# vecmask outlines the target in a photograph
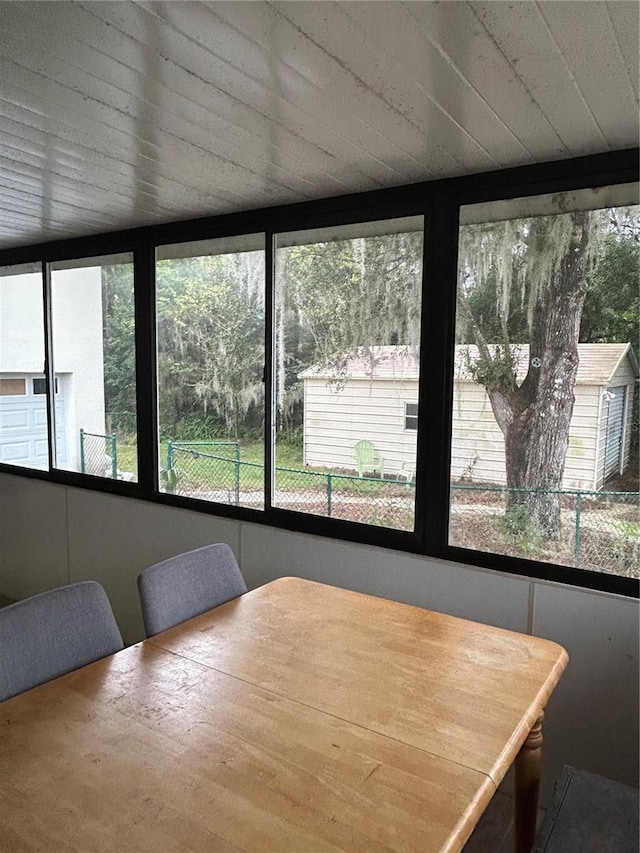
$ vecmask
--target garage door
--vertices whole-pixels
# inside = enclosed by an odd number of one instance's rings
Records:
[[[26,374],[21,375],[13,374],[9,376],[5,375],[0,377],[0,462],[43,470],[48,470],[48,446],[46,400],[43,377]],[[56,398],[57,446],[59,453],[58,464],[62,466],[65,461],[65,444],[64,403],[62,395],[62,384],[56,380],[58,391]]]

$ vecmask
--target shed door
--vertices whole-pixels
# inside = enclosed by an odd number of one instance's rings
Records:
[[[608,394],[613,395],[608,401],[607,405],[605,457],[604,479],[620,471],[622,459],[622,442],[626,387],[620,386],[609,389]]]

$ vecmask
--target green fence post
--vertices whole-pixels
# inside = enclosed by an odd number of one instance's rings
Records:
[[[235,461],[234,465],[235,471],[235,505],[238,506],[240,501],[240,442],[236,439],[235,446]]]
[[[111,447],[111,451],[110,455],[112,460],[112,478],[117,480],[117,451],[116,447],[117,443],[116,435],[112,433],[109,437]]]
[[[167,493],[174,493],[173,468],[173,442],[168,439],[167,446],[167,457],[166,470],[167,474],[166,485],[166,489]]]
[[[85,452],[85,434],[84,429],[80,428],[80,453],[81,469],[81,473],[86,473]]]
[[[327,516],[331,518],[332,512],[332,475],[327,473]]]
[[[581,516],[582,492],[578,492],[576,498],[575,521],[574,553],[574,566],[579,569],[581,537],[581,530],[580,528]]]

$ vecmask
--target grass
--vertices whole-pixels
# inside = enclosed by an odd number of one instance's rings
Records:
[[[382,481],[378,478],[358,478],[354,473],[323,467],[311,467],[303,464],[301,447],[286,443],[279,443],[276,447],[276,489],[286,491],[326,491],[328,487],[327,475],[331,475],[331,488],[337,492],[348,487],[350,493],[373,496],[388,493],[390,486],[397,485],[392,481]],[[190,450],[174,449],[173,463],[177,476],[177,487],[197,489],[235,488],[235,446],[223,443],[197,449],[197,442],[193,442],[195,450],[200,450],[196,458]],[[243,490],[262,489],[264,482],[264,447],[262,442],[254,441],[240,444],[240,483]],[[137,473],[137,447],[135,443],[120,441],[117,447],[117,464],[120,471]],[[159,453],[160,467],[165,469],[167,461],[167,441],[160,442]]]

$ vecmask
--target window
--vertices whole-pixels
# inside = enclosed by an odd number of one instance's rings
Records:
[[[640,207],[631,203],[638,198],[637,185],[591,190],[463,207],[461,211],[451,470],[450,544],[628,577],[640,577],[638,451],[632,445],[633,398],[639,367],[631,344],[638,336],[637,282],[640,269]]]
[[[55,374],[55,467],[98,477],[133,481],[137,480],[137,452],[134,307],[133,300],[133,258],[131,254],[58,262],[51,264],[51,308],[52,370]],[[43,379],[34,379],[34,394],[41,394]]]
[[[40,470],[49,470],[49,445],[46,400],[32,397],[28,392],[30,374],[42,372],[45,358],[42,267],[40,263],[0,268],[0,462]]]
[[[213,514],[636,596],[640,571],[640,517],[638,475],[638,282],[640,262],[637,150],[603,155],[182,223],[76,240],[72,261],[65,243],[0,251],[0,468],[31,468],[29,475]]]
[[[15,378],[0,378],[0,396],[22,396],[26,394],[26,383],[25,379]]]
[[[400,433],[406,392],[418,393],[422,282],[423,218],[414,217],[346,226],[277,234],[275,254],[275,405],[276,425],[274,507],[408,531],[414,530],[415,498],[413,485],[398,480],[406,465],[416,468],[416,436]]]
[[[34,377],[32,381],[33,391],[33,395],[42,395],[46,394],[46,381],[45,377]],[[58,394],[58,380],[56,377],[55,382],[55,393]]]
[[[157,251],[156,280],[157,364],[158,384],[160,486],[162,491],[212,502],[263,509],[264,500],[264,408],[265,238],[262,234],[159,247]]]
[[[405,403],[405,430],[418,430],[418,403]]]

